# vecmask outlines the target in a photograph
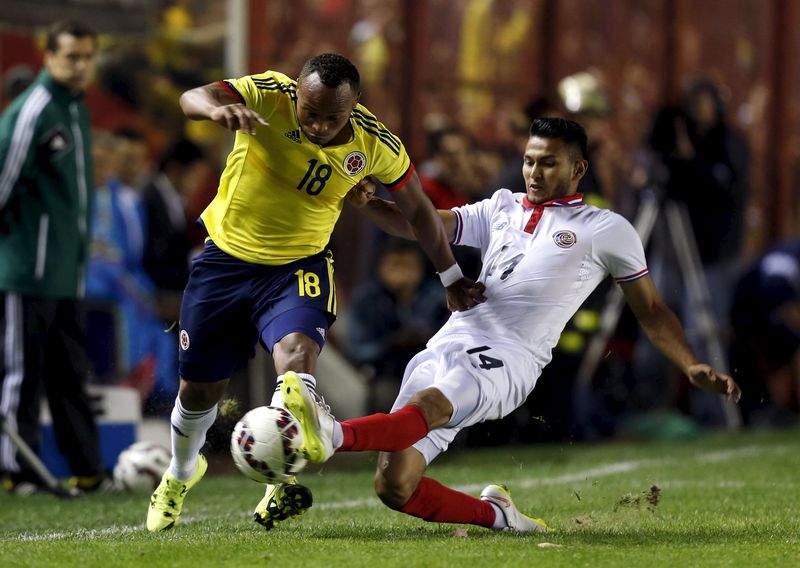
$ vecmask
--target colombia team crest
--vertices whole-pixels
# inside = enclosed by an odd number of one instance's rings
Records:
[[[569,248],[575,245],[577,238],[575,233],[571,231],[567,230],[561,230],[553,234],[553,238],[556,245],[562,248]]]
[[[188,350],[190,343],[188,332],[185,330],[181,330],[179,336],[180,342],[180,346],[184,351]]]
[[[366,155],[358,151],[353,151],[344,158],[343,165],[347,174],[350,176],[354,176],[360,172],[366,167],[367,161]]]

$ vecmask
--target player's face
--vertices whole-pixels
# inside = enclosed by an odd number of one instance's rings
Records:
[[[577,159],[572,148],[561,139],[532,136],[528,141],[523,160],[523,176],[525,180],[527,197],[530,202],[539,204],[550,200],[566,197],[577,192],[578,182],[585,172],[588,164],[585,160]]]
[[[58,36],[56,51],[45,51],[45,65],[48,71],[55,81],[65,86],[75,93],[83,92],[93,80],[95,71],[95,60],[96,46],[95,39],[91,37],[76,37],[65,33]]]
[[[297,112],[299,124],[305,136],[312,142],[322,146],[346,143],[350,137],[351,133],[347,126],[349,122],[349,118],[359,98],[359,93],[355,92],[348,83],[343,83],[334,88],[324,86],[316,72],[299,80],[297,91]]]

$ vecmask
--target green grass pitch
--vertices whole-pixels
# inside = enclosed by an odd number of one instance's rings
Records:
[[[0,566],[17,566],[113,566],[236,567],[255,566],[386,567],[395,566],[527,566],[648,566],[800,566],[800,431],[711,434],[698,439],[667,442],[532,446],[456,452],[438,459],[429,471],[432,477],[475,495],[488,483],[507,483],[520,509],[546,520],[553,530],[544,536],[497,533],[481,528],[427,523],[384,508],[371,491],[374,455],[338,456],[321,470],[304,473],[301,479],[314,491],[315,505],[308,513],[267,532],[250,520],[251,512],[263,493],[261,487],[236,473],[209,475],[188,495],[180,525],[167,533],[149,534],[143,526],[149,496],[140,494],[95,495],[63,502],[48,496],[14,497],[0,494]]]

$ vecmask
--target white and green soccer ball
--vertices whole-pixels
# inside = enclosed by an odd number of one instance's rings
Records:
[[[249,478],[262,483],[278,483],[285,482],[304,468],[307,462],[300,450],[302,442],[302,435],[299,424],[289,411],[282,408],[262,406],[249,411],[235,426],[231,439],[231,453],[234,461],[240,471]]]
[[[171,455],[167,448],[157,443],[146,441],[140,441],[131,445],[120,454],[113,470],[113,479],[116,488],[133,492],[151,492],[157,487],[163,474],[170,465]]]

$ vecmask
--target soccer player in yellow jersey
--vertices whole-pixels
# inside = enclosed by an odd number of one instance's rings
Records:
[[[216,416],[217,405],[234,370],[252,356],[257,340],[271,351],[279,380],[271,405],[283,406],[281,386],[284,373],[295,373],[314,393],[316,361],[336,312],[332,254],[324,249],[346,199],[359,207],[372,186],[368,175],[385,184],[439,273],[452,311],[465,310],[485,300],[483,285],[464,278],[453,256],[441,220],[425,195],[402,142],[361,105],[359,72],[349,60],[337,54],[323,54],[306,61],[296,81],[276,71],[218,82],[187,91],[181,98],[181,107],[189,119],[213,121],[237,134],[215,197],[200,217],[209,235],[203,251],[194,262],[182,304],[180,322],[180,390],[171,417],[172,461],[150,501],[146,528],[152,532],[171,528],[178,521],[186,492],[201,479],[208,465],[199,451]],[[297,483],[269,485],[253,517],[268,530],[286,518],[304,512],[312,503],[311,491]]]

